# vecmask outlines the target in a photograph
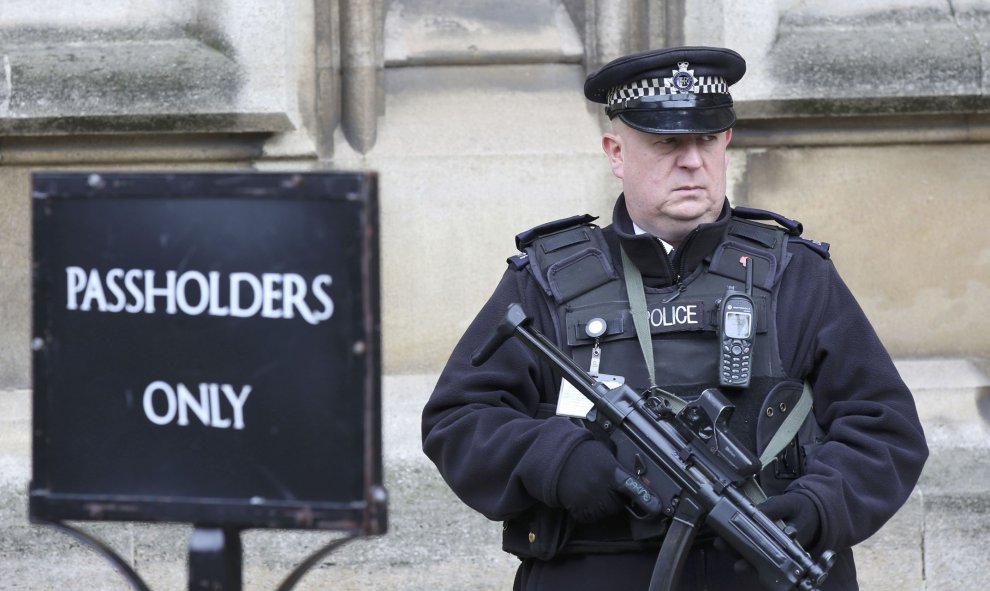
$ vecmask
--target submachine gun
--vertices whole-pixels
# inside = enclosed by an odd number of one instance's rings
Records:
[[[513,335],[562,373],[563,377],[595,405],[586,417],[608,434],[612,450],[620,464],[639,478],[639,482],[617,470],[617,485],[627,490],[632,501],[628,508],[635,521],[645,522],[663,515],[670,518],[650,584],[650,591],[668,591],[674,589],[696,534],[704,522],[755,569],[766,589],[774,591],[817,591],[835,560],[833,551],[825,551],[816,563],[793,537],[793,531],[787,531],[764,514],[743,492],[760,470],[760,462],[728,431],[728,422],[734,408],[718,390],[708,389],[677,413],[658,392],[648,391],[641,396],[624,384],[612,389],[585,372],[542,334],[530,326],[531,321],[519,304],[512,304],[492,335],[472,356],[472,365],[479,366]]]

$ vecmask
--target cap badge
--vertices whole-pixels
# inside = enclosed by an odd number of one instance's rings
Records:
[[[689,70],[689,62],[678,62],[678,70],[672,70],[673,78],[665,79],[665,83],[676,92],[681,92],[686,93],[698,91],[697,86],[697,81],[694,75],[694,70]]]

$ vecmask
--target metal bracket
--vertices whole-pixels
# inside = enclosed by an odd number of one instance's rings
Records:
[[[196,526],[190,539],[189,548],[189,578],[188,587],[190,591],[207,590],[242,591],[242,547],[239,530],[230,528],[220,528]],[[113,567],[127,579],[135,591],[152,591],[129,564],[107,544],[87,532],[59,521],[47,521],[35,519],[35,523],[48,526],[74,537],[111,563]],[[325,557],[347,543],[361,536],[357,533],[350,534],[333,540],[311,554],[290,573],[278,587],[276,591],[291,591],[309,570]]]
[[[150,591],[150,589],[137,573],[111,548],[100,540],[87,532],[58,521],[45,521],[34,519],[35,523],[49,526],[73,537],[82,542],[111,563],[114,568],[124,576],[136,591]]]

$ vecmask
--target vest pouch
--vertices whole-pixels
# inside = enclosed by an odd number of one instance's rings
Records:
[[[533,558],[541,560],[549,560],[557,556],[569,541],[574,525],[573,519],[562,509],[539,505],[503,523],[502,549],[521,558]]]
[[[804,474],[807,458],[824,439],[824,434],[817,422],[813,410],[808,412],[794,438],[765,466],[760,475],[760,484],[769,497],[783,493],[792,481]],[[768,394],[760,410],[757,423],[757,440],[758,450],[762,453],[779,428],[790,411],[795,408],[804,388],[803,382],[795,380],[787,380],[777,384]]]
[[[746,273],[746,267],[740,264],[740,259],[744,257],[748,258],[753,267],[753,286],[766,290],[770,290],[775,282],[779,269],[778,261],[772,252],[729,241],[721,245],[713,255],[709,269],[711,273],[741,282],[745,281]]]
[[[575,298],[618,278],[617,273],[606,255],[601,250],[594,248],[588,248],[571,255],[550,265],[547,271],[547,279],[550,290],[557,303],[569,302]]]

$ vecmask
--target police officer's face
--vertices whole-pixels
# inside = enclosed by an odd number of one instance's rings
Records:
[[[685,234],[699,224],[715,221],[721,210],[725,196],[727,157],[727,147],[731,137],[731,130],[716,134],[659,135],[640,132],[615,119],[613,125],[614,133],[606,133],[603,138],[603,147],[610,160],[613,172],[622,181],[627,207],[631,217],[640,227],[673,243],[679,242]]]

